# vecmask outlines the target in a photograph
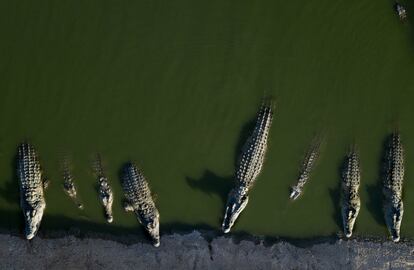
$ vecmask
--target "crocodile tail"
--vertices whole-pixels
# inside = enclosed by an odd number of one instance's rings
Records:
[[[100,154],[101,153],[96,153],[93,162],[93,169],[95,173],[98,177],[100,177],[104,175],[104,171],[102,163],[102,158]]]

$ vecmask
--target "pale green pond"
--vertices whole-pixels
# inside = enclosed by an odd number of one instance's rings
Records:
[[[406,150],[406,177],[404,185],[405,211],[402,228],[402,237],[414,237],[414,91],[414,29],[411,21],[400,22],[393,9],[393,2],[388,0],[248,1],[71,1],[58,1],[0,1],[0,225],[7,230],[22,225],[14,163],[18,142],[28,139],[36,146],[51,186],[47,193],[47,208],[41,230],[78,227],[85,231],[142,233],[134,215],[123,212],[119,170],[126,161],[133,160],[142,168],[157,198],[163,232],[177,229],[220,228],[227,193],[231,187],[236,155],[243,128],[253,119],[264,95],[276,97],[276,111],[264,170],[251,194],[249,204],[234,227],[234,232],[246,232],[258,235],[303,238],[336,234],[342,228],[338,225],[339,169],[349,144],[356,142],[360,148],[362,170],[361,193],[362,206],[354,235],[388,235],[383,221],[379,175],[383,140],[395,126],[399,127]],[[301,198],[293,203],[288,199],[290,186],[295,183],[302,156],[315,134],[323,132],[326,138],[319,163]],[[107,226],[96,194],[96,181],[91,169],[91,158],[95,152],[101,153],[115,195],[113,224]],[[74,177],[86,209],[81,212],[63,192],[59,164],[59,152],[67,148],[73,157]],[[414,3],[408,6],[409,16],[414,15]]]

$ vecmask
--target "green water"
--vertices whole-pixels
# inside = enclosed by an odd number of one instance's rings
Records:
[[[45,173],[52,183],[46,195],[47,209],[41,230],[77,227],[86,230],[140,233],[134,216],[121,210],[122,193],[118,174],[123,163],[132,159],[142,168],[157,198],[163,231],[190,227],[219,229],[224,209],[225,198],[231,186],[236,154],[246,126],[254,117],[263,96],[273,95],[277,102],[275,119],[271,132],[269,149],[264,169],[251,195],[249,203],[233,230],[271,236],[304,237],[330,235],[342,230],[338,224],[339,167],[349,144],[355,142],[359,145],[363,170],[361,188],[362,207],[357,222],[356,235],[387,235],[381,212],[381,188],[379,180],[379,164],[384,137],[396,126],[400,128],[406,149],[405,211],[402,228],[402,236],[414,237],[414,128],[412,124],[414,92],[414,30],[411,22],[401,23],[392,9],[392,1],[327,1],[188,1],[0,1],[0,224],[4,229],[22,226],[13,161],[18,143],[27,138],[37,147]],[[321,131],[325,136],[325,143],[319,163],[301,198],[293,203],[288,200],[290,186],[295,183],[301,159],[313,136]],[[96,191],[96,180],[91,169],[91,158],[95,152],[101,153],[115,196],[113,225],[106,225]],[[73,157],[73,172],[85,210],[81,212],[63,192],[58,159],[61,149],[68,149]],[[414,15],[414,5],[410,4],[407,12]]]

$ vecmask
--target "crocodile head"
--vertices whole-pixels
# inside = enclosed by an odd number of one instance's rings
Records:
[[[352,235],[353,230],[355,222],[359,212],[359,208],[361,208],[357,205],[358,206],[350,206],[345,209],[343,213],[343,223],[345,236],[349,239]]]
[[[150,236],[152,240],[154,246],[157,247],[160,245],[159,226],[159,213],[156,209],[155,212],[156,213],[144,221],[144,225],[146,230]]]
[[[25,220],[25,235],[26,239],[30,240],[31,239],[35,236],[39,228],[43,215],[45,207],[45,202],[41,202],[37,204],[32,208],[28,208],[27,210],[23,211]]]
[[[389,229],[391,234],[392,240],[397,243],[400,239],[400,229],[403,213],[403,204],[401,200],[399,200],[396,205],[391,206],[390,208],[388,220],[389,224]]]
[[[292,188],[290,196],[290,199],[295,200],[300,196],[301,192],[301,190],[296,186],[292,187]]]
[[[240,214],[244,209],[246,206],[248,202],[248,197],[246,192],[241,192],[244,190],[232,190],[230,194],[229,193],[229,198],[226,207],[224,219],[222,225],[222,229],[224,233],[228,233]]]

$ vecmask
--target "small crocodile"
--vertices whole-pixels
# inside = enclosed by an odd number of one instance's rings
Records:
[[[106,219],[108,223],[112,223],[113,221],[113,213],[112,209],[113,201],[113,192],[111,186],[109,185],[108,178],[105,176],[102,164],[100,155],[98,154],[96,157],[94,167],[98,180],[98,192],[100,201],[104,208],[105,214]]]
[[[229,193],[222,226],[222,230],[226,233],[230,232],[231,229],[241,212],[243,211],[247,204],[249,199],[248,194],[258,176],[261,172],[265,157],[269,133],[273,117],[273,105],[271,101],[268,101],[263,103],[258,113],[255,126],[253,132],[246,142],[243,148],[237,165],[235,179],[235,186]]]
[[[30,240],[35,236],[40,226],[46,205],[44,194],[44,189],[46,186],[47,182],[43,181],[40,163],[35,150],[33,146],[27,143],[22,143],[18,148],[17,167],[17,171],[20,193],[20,203],[23,213],[25,221],[25,237]]]
[[[134,211],[139,222],[143,225],[153,241],[153,245],[157,248],[160,244],[159,227],[159,218],[160,216],[153,199],[151,193],[148,183],[142,173],[134,163],[130,162],[125,165],[123,172],[123,178],[122,185],[126,199],[124,206],[125,211]]]
[[[397,2],[395,2],[394,7],[395,11],[399,17],[401,21],[402,21],[406,20],[407,16],[407,12],[404,6],[401,4]]]
[[[385,158],[383,185],[384,203],[384,212],[386,224],[394,242],[398,242],[400,239],[400,228],[404,210],[402,198],[402,193],[404,174],[404,151],[399,132],[395,132],[389,137],[388,146]]]
[[[77,197],[77,190],[73,180],[73,176],[70,167],[69,163],[69,159],[68,157],[64,157],[61,165],[62,173],[64,181],[63,186],[65,192],[76,204],[79,209],[83,209],[83,204],[79,202],[78,198]]]
[[[345,161],[344,168],[342,174],[342,211],[343,227],[345,235],[347,238],[351,237],[356,219],[359,213],[361,204],[359,195],[360,177],[360,164],[358,152],[353,147],[347,156]]]
[[[295,200],[302,194],[304,185],[307,183],[310,178],[312,172],[314,168],[320,153],[321,140],[320,139],[316,139],[314,143],[312,143],[305,156],[300,169],[298,180],[296,185],[292,187],[292,190],[290,195],[290,199]]]

